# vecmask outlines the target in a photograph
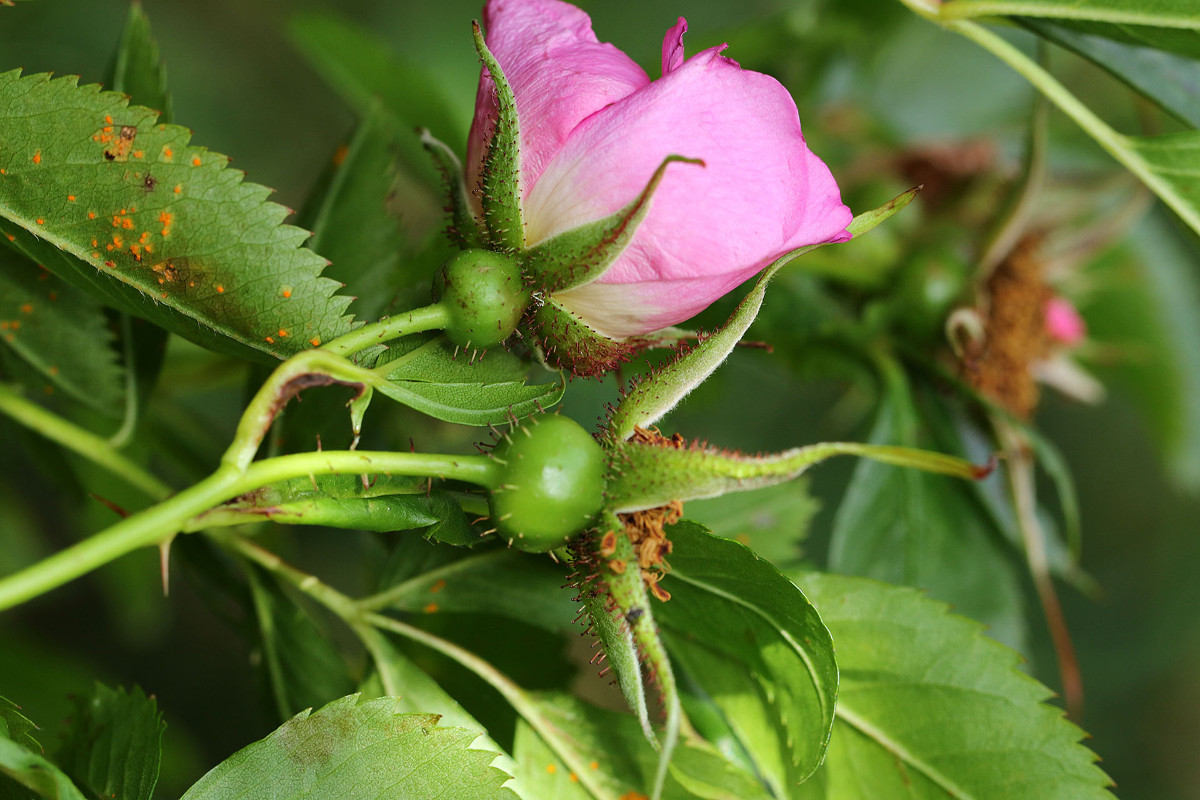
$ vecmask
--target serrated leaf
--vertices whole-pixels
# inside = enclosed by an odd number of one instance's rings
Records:
[[[6,737],[0,736],[0,778],[6,776],[27,789],[48,800],[86,800],[84,796],[65,774],[57,767],[37,752]],[[11,797],[23,800],[26,795],[10,792]],[[6,791],[9,787],[0,785],[0,791]]]
[[[666,531],[675,546],[669,558],[671,569],[662,582],[672,598],[654,609],[671,653],[720,708],[753,757],[761,753],[757,764],[777,793],[807,778],[821,762],[829,737],[838,689],[838,670],[830,637],[815,609],[793,583],[743,545],[708,534],[701,526],[684,520]],[[720,662],[725,668],[713,673],[703,667],[710,662]]]
[[[320,276],[324,260],[301,246],[305,231],[281,224],[288,210],[266,200],[269,190],[243,181],[241,174],[227,168],[227,157],[188,144],[191,133],[177,126],[157,124],[155,112],[132,105],[120,94],[74,84],[76,79],[11,73],[0,74],[0,169],[0,228],[24,254],[113,307],[142,316],[205,346],[245,356],[283,357],[347,331],[351,321],[343,315],[350,299],[334,295],[338,284]]]
[[[439,82],[423,66],[409,61],[394,52],[385,42],[351,22],[327,13],[308,13],[295,15],[288,24],[289,37],[315,70],[353,107],[362,115],[377,101],[394,121],[395,130],[407,132],[394,138],[409,168],[431,187],[437,187],[438,176],[416,136],[406,134],[419,127],[428,129],[440,140],[449,144],[452,152],[464,152],[466,124],[453,114],[453,106],[438,88]]]
[[[113,338],[100,305],[82,291],[6,249],[0,249],[0,348],[7,348],[31,367],[48,383],[72,398],[111,416],[119,411],[124,394],[124,379],[112,345]]]
[[[570,747],[573,762],[579,765],[579,771],[572,770],[564,759],[524,720],[519,722],[514,747],[519,779],[530,797],[576,800],[646,797],[656,769],[656,754],[646,746],[638,724],[633,717],[597,708],[565,695],[544,693],[533,696],[547,722],[558,730],[560,746]],[[686,739],[676,750],[661,797],[667,800],[706,798],[725,800],[765,800],[770,797],[754,777],[735,766],[703,742]]]
[[[302,223],[314,232],[307,246],[331,261],[324,275],[345,284],[344,294],[355,297],[350,309],[361,319],[375,320],[391,302],[402,285],[406,284],[400,263],[404,247],[404,237],[398,222],[387,210],[397,177],[393,147],[394,127],[378,104],[372,104],[367,110],[350,143],[338,151],[333,172],[310,217]]]
[[[501,788],[508,776],[489,765],[495,754],[468,748],[478,733],[464,729],[438,726],[436,715],[400,713],[400,703],[392,698],[361,701],[354,695],[334,701],[315,713],[302,712],[262,740],[239,751],[205,775],[185,793],[184,800],[289,800],[315,796],[327,800],[361,800],[365,797],[392,798],[438,797],[483,800],[490,798],[517,798],[512,791]]]
[[[1200,62],[1153,48],[1116,42],[1108,38],[1082,33],[1068,26],[1031,18],[1022,18],[1020,23],[1042,37],[1090,60],[1143,95],[1155,101],[1165,110],[1194,127],[1200,127]]]
[[[43,749],[40,743],[33,737],[32,732],[38,729],[34,723],[22,714],[19,706],[0,695],[0,737],[9,739],[19,745],[32,751],[39,752]]]
[[[98,799],[119,798],[123,800],[150,800],[159,776],[162,736],[166,726],[153,698],[146,696],[138,686],[128,692],[122,688],[111,689],[97,682],[91,697],[78,699],[66,741],[57,755],[61,766]]]
[[[512,776],[517,772],[513,760],[487,733],[486,729],[431,677],[397,649],[381,632],[376,631],[366,636],[364,642],[374,662],[375,670],[360,689],[367,697],[390,696],[396,701],[400,710],[407,712],[430,713],[439,715],[441,724],[476,731],[479,737],[472,743],[472,749],[485,750],[497,755],[490,765]],[[504,785],[522,795],[515,781],[509,781]]]
[[[345,662],[331,641],[327,630],[322,626],[280,586],[273,576],[256,566],[247,564],[246,570],[259,628],[269,681],[280,718],[286,719],[303,710],[319,707],[346,694],[354,688]]]
[[[799,580],[818,607],[836,642],[842,676],[834,734],[824,766],[793,795],[805,799],[869,800],[894,797],[941,800],[949,796],[979,800],[1111,800],[1107,777],[1095,764],[1096,757],[1079,743],[1083,731],[1064,719],[1061,709],[1044,704],[1052,692],[1019,671],[1020,656],[985,636],[981,625],[946,612],[946,606],[924,598],[918,591],[856,578],[811,573]]]
[[[991,625],[996,636],[1013,647],[1024,644],[1025,612],[1020,571],[990,515],[976,498],[970,483],[863,460],[857,465],[834,519],[828,566],[833,571],[926,588],[938,599],[953,604],[958,611]],[[909,389],[901,376],[895,375],[885,390],[869,442],[916,444],[922,424]]]

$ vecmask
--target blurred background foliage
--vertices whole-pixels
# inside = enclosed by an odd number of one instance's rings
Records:
[[[740,64],[778,76],[797,98],[810,146],[829,162],[854,210],[870,208],[917,181],[928,185],[923,201],[867,240],[813,255],[841,287],[835,298],[824,284],[796,271],[776,282],[751,336],[771,342],[775,352],[745,348],[662,424],[664,430],[750,451],[775,450],[813,441],[869,437],[880,390],[869,366],[827,334],[849,325],[862,337],[888,335],[930,352],[942,341],[941,320],[965,281],[973,248],[1019,168],[1035,93],[1025,82],[974,45],[918,19],[893,0],[760,0],[735,4],[713,0],[584,2],[600,39],[614,42],[657,76],[662,32],[686,14],[689,53],[726,40]],[[1122,798],[1200,798],[1200,630],[1194,611],[1200,604],[1200,438],[1198,244],[1162,212],[1120,214],[1148,203],[1127,176],[1069,121],[1050,114],[1048,199],[1039,219],[1050,242],[1085,230],[1084,217],[1114,235],[1083,246],[1066,283],[1098,344],[1088,362],[1108,391],[1103,403],[1088,406],[1043,391],[1035,423],[1062,451],[1077,484],[1083,524],[1083,568],[1099,586],[1092,596],[1061,588],[1087,694],[1081,722]],[[478,72],[468,24],[480,12],[476,1],[146,0],[173,92],[175,121],[196,131],[195,141],[225,154],[288,207],[300,208],[337,147],[350,136],[357,114],[335,89],[337,72],[303,55],[312,31],[337,31],[327,17],[349,21],[425,76],[417,85],[379,86],[386,108],[411,98],[440,119],[402,121],[443,126],[450,141],[465,142]],[[169,603],[162,600],[156,553],[141,552],[0,619],[0,689],[40,721],[65,717],[71,692],[85,692],[94,679],[141,686],[156,696],[169,722],[160,794],[175,795],[212,764],[274,728],[276,719],[254,644],[253,622],[210,586],[223,580],[203,541],[188,539]],[[31,435],[0,419],[0,573],[7,573],[114,519],[89,491],[121,506],[124,488],[71,458],[31,445]],[[748,537],[756,550],[783,566],[853,560],[830,551],[854,463],[834,462],[802,484],[689,507],[690,516]],[[81,75],[86,83],[103,80],[128,10],[124,0],[37,1],[0,10],[0,67]],[[188,442],[166,469],[183,482],[214,464],[242,404],[247,369],[173,340],[152,422]],[[975,532],[997,556],[960,567],[976,584],[970,609],[1028,657],[1030,671],[1053,688],[1060,680],[1044,621],[1021,562],[988,533]],[[376,579],[364,565],[381,563],[378,536],[294,529],[268,537],[336,583],[365,586]],[[1156,133],[1180,127],[1097,68],[1061,51],[1049,63],[1070,87],[1121,130]],[[519,655],[538,632],[498,619],[484,632],[448,615],[438,623],[473,641],[527,688],[551,685],[565,662],[531,663]],[[466,448],[478,433],[400,411],[368,429],[381,446],[431,449]],[[420,242],[440,225],[435,204],[410,167],[398,184],[394,205],[409,240]],[[573,382],[565,409],[584,422],[596,417],[616,389],[611,380]],[[975,557],[950,528],[931,564]],[[472,708],[468,688],[462,698],[484,724],[492,724],[485,693]],[[719,325],[733,305],[727,300],[705,314],[703,325]],[[1014,29],[1004,35],[1031,52],[1032,36]]]

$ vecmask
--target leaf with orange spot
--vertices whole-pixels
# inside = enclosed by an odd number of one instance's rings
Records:
[[[13,252],[0,248],[0,348],[12,353],[38,373],[42,379],[66,395],[110,416],[119,412],[124,389],[124,378],[112,345],[113,338],[99,304],[82,292]]]
[[[311,338],[327,341],[350,329],[349,298],[336,295],[339,284],[321,276],[325,260],[301,245],[308,233],[283,223],[288,210],[267,200],[270,190],[244,181],[242,173],[226,168],[227,158],[189,144],[191,132],[175,125],[159,125],[156,112],[128,104],[127,98],[94,85],[79,87],[73,77],[55,79],[13,71],[0,74],[0,163],[7,171],[0,181],[0,233],[14,235],[13,246],[109,306],[146,318],[206,347],[247,357],[283,358],[307,347]],[[140,260],[125,245],[94,258],[91,239],[111,240],[113,216],[129,217],[133,223],[130,245],[149,231]],[[105,128],[136,129],[135,145],[149,155],[142,161],[118,160],[99,134]],[[166,211],[173,220],[167,235],[158,219]],[[290,285],[293,297],[285,301],[278,294],[279,285]],[[169,264],[176,279],[159,282]],[[170,162],[161,157],[165,147],[175,154]],[[287,338],[273,337],[280,328],[291,332]],[[41,164],[32,164],[33,152],[41,153]],[[179,195],[167,188],[182,185]]]

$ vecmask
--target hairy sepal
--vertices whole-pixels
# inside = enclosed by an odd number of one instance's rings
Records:
[[[484,247],[484,232],[480,229],[479,220],[475,217],[465,181],[462,164],[451,148],[433,136],[428,129],[420,128],[419,133],[422,144],[430,155],[443,180],[445,195],[445,211],[449,214],[448,237],[456,244],[465,249],[480,248]]]
[[[476,49],[491,79],[497,95],[497,117],[488,145],[481,177],[481,200],[486,233],[489,242],[494,248],[510,252],[522,252],[525,248],[525,241],[520,182],[519,125],[515,98],[498,62],[487,47],[479,25],[475,22],[473,31]]]

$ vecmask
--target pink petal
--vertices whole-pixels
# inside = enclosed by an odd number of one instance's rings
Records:
[[[486,42],[504,72],[516,98],[520,127],[522,195],[527,195],[549,161],[560,150],[571,131],[585,118],[647,84],[650,78],[633,60],[609,43],[599,43],[592,30],[590,18],[581,9],[557,0],[489,0],[484,10]],[[467,186],[478,186],[479,171],[497,111],[493,85],[485,70],[480,79],[474,118],[468,143]]]
[[[688,28],[685,18],[679,17],[675,26],[668,30],[664,38],[662,53],[662,75],[665,75],[681,66],[685,59],[683,37]]]
[[[852,217],[827,166],[805,146],[794,101],[774,78],[743,69],[719,53],[724,47],[704,51],[655,81],[587,118],[575,129],[535,183],[526,200],[527,239],[531,244],[614,212],[636,197],[665,156],[672,154],[704,159],[706,166],[671,164],[647,215],[626,250],[599,280],[561,296],[576,311],[594,307],[603,317],[588,320],[610,336],[631,336],[684,320],[766,266],[778,255],[803,245],[848,240],[846,226]],[[625,303],[614,297],[615,287],[624,286]]]
[[[1086,335],[1086,324],[1074,305],[1067,300],[1059,296],[1055,296],[1046,301],[1044,312],[1047,333],[1052,340],[1068,346],[1075,345],[1084,339]]]

